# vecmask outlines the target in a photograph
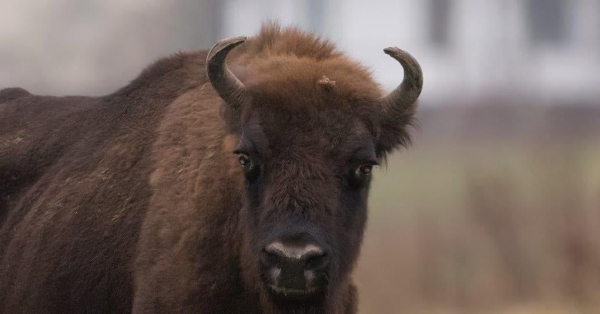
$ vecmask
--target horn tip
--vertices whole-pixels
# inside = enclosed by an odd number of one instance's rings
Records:
[[[209,60],[217,54],[224,50],[229,50],[246,41],[247,40],[247,36],[237,36],[239,37],[234,37],[223,39],[219,41],[212,47],[208,53],[207,60]]]
[[[398,55],[404,53],[406,53],[405,52],[397,47],[388,47],[384,49],[383,48],[384,53],[391,56]]]
[[[238,36],[236,37],[230,38],[231,43],[240,43],[246,41],[248,37],[246,36]]]
[[[234,37],[223,39],[216,43],[214,47],[224,48],[225,47],[232,47],[232,48],[246,41],[247,40],[247,36],[237,36],[239,37]]]

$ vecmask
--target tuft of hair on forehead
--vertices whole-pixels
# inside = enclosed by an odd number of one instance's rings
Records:
[[[246,86],[251,95],[263,102],[294,107],[319,106],[348,106],[358,102],[367,103],[382,96],[382,89],[373,79],[371,70],[337,50],[334,44],[311,33],[304,32],[294,27],[283,28],[277,23],[265,23],[259,34],[249,39],[233,51],[230,61],[230,68]]]
[[[292,55],[300,58],[305,57],[320,60],[344,56],[337,49],[334,44],[327,40],[308,32],[303,31],[296,27],[283,27],[277,22],[268,22],[263,24],[259,32],[256,36],[250,38],[242,45],[237,50],[243,53],[248,57],[261,58],[278,55]]]

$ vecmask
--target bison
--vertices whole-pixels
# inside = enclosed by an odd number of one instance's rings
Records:
[[[409,143],[409,129],[422,86],[422,72],[418,63],[407,53],[394,47],[383,50],[402,65],[405,74],[401,85],[386,96],[365,67],[344,55],[332,43],[300,30],[267,23],[254,38],[239,37],[221,40],[210,51],[182,52],[157,61],[126,86],[105,97],[39,97],[17,88],[0,90],[0,313],[356,313],[357,293],[350,276],[358,256],[367,217],[367,199],[373,166],[383,161],[390,152]]]

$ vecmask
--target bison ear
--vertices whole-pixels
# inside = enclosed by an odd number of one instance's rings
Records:
[[[384,52],[398,61],[402,65],[404,72],[404,78],[401,84],[388,95],[380,99],[383,109],[379,119],[380,123],[380,133],[377,150],[379,155],[384,155],[395,149],[410,144],[410,135],[409,130],[414,121],[414,116],[417,105],[417,100],[422,90],[423,82],[423,76],[421,68],[418,62],[408,53],[396,47],[384,48]]]

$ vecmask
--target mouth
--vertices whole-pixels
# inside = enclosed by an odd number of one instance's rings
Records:
[[[304,300],[316,297],[322,290],[322,288],[318,287],[309,288],[303,289],[282,287],[271,284],[267,284],[267,286],[271,293],[272,293],[278,297],[285,299],[296,300]]]

